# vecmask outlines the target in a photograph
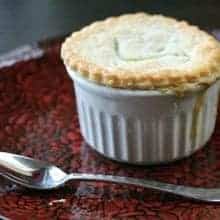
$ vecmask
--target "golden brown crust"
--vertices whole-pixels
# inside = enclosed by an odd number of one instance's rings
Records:
[[[123,16],[109,18],[103,21],[96,22],[84,28],[80,31],[74,33],[66,39],[62,46],[61,53],[62,58],[67,66],[74,70],[78,73],[87,78],[100,84],[103,84],[112,87],[138,89],[152,89],[175,88],[177,87],[186,90],[201,84],[211,84],[219,78],[220,74],[220,48],[219,44],[213,37],[193,26],[188,25],[186,22],[179,22],[172,18],[167,18],[160,15],[150,15],[143,13],[136,13],[138,14],[121,15]],[[193,39],[197,39],[197,44],[192,55],[190,55],[190,61],[186,64],[180,64],[183,66],[172,67],[166,66],[162,68],[159,64],[156,65],[151,68],[144,64],[143,68],[128,70],[120,67],[109,68],[96,62],[81,54],[81,44],[83,45],[87,40],[88,36],[105,31],[121,23],[126,25],[130,22],[144,22],[149,19],[153,22],[167,24],[175,26],[176,30],[181,32],[181,34],[185,34]],[[199,42],[200,39],[203,43]],[[189,47],[189,53],[191,52]]]

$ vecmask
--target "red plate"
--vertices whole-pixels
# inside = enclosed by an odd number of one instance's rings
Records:
[[[158,180],[171,183],[205,187],[220,187],[220,117],[218,117],[216,130],[211,140],[205,148],[199,151],[189,158],[168,165],[145,167],[131,166],[114,162],[104,158],[93,151],[87,146],[81,137],[76,110],[75,99],[71,80],[66,73],[60,58],[60,41],[43,44],[43,49],[26,47],[0,58],[0,150],[30,156],[53,163],[68,172],[85,172],[121,175]],[[48,219],[147,219],[158,220],[165,219],[169,220],[180,219],[220,219],[220,206],[216,204],[201,203],[141,188],[123,185],[89,182],[70,183],[65,187],[55,191],[41,192],[26,190],[12,184],[0,177],[0,214],[8,218],[17,220]]]

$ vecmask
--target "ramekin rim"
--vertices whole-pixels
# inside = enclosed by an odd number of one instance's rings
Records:
[[[134,97],[141,96],[139,97],[154,96],[177,96],[176,92],[170,89],[165,91],[161,90],[141,90],[114,88],[99,84],[85,78],[79,74],[78,74],[73,70],[67,66],[66,67],[67,71],[69,75],[73,81],[78,83],[86,89],[90,89],[90,90],[103,93],[103,95],[105,94],[113,96],[122,97],[124,96],[129,97],[136,96]],[[194,90],[188,91],[183,94],[192,94],[203,90],[207,87],[201,86],[197,86],[199,87],[194,88]],[[214,85],[217,81],[214,83],[210,85]]]

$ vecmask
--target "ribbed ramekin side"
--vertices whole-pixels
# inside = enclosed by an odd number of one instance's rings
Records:
[[[93,94],[76,84],[75,87],[77,98],[77,103],[81,130],[86,142],[93,148],[100,153],[112,159],[125,162],[137,164],[152,164],[176,160],[190,155],[205,144],[210,137],[214,129],[217,110],[219,85],[215,85],[208,89],[203,98],[201,108],[195,110],[195,106],[198,101],[199,94],[192,95],[189,102],[181,103],[181,100],[177,100],[180,106],[175,114],[161,117],[156,114],[152,118],[146,117],[148,113],[146,109],[146,114],[130,114],[130,112],[135,112],[135,108],[139,108],[138,104],[140,100],[137,97],[137,106],[134,108],[133,104],[123,112],[122,110],[118,111],[118,104],[120,100],[109,99],[99,94],[95,93]],[[142,99],[141,107],[149,108],[147,104],[145,105]],[[158,110],[155,107],[155,112]],[[166,112],[166,105],[164,107]]]

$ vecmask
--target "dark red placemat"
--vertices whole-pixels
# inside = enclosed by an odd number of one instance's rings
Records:
[[[24,48],[6,56],[0,58],[0,150],[22,154],[49,161],[69,172],[81,172],[102,173],[154,179],[172,183],[206,187],[220,187],[220,115],[218,118],[215,132],[211,140],[205,148],[199,151],[189,158],[168,165],[145,167],[131,166],[110,161],[92,151],[81,138],[76,110],[74,93],[71,81],[65,71],[59,55],[60,49],[60,41],[43,44],[43,49]],[[169,195],[131,186],[89,182],[70,183],[64,188],[55,191],[45,192],[28,191],[18,187],[0,177],[0,214],[14,220],[55,219],[152,219],[165,220],[183,219],[187,220],[194,219],[220,219],[220,205],[196,202]],[[15,60],[21,60],[15,64]],[[31,59],[26,61],[22,59]]]

